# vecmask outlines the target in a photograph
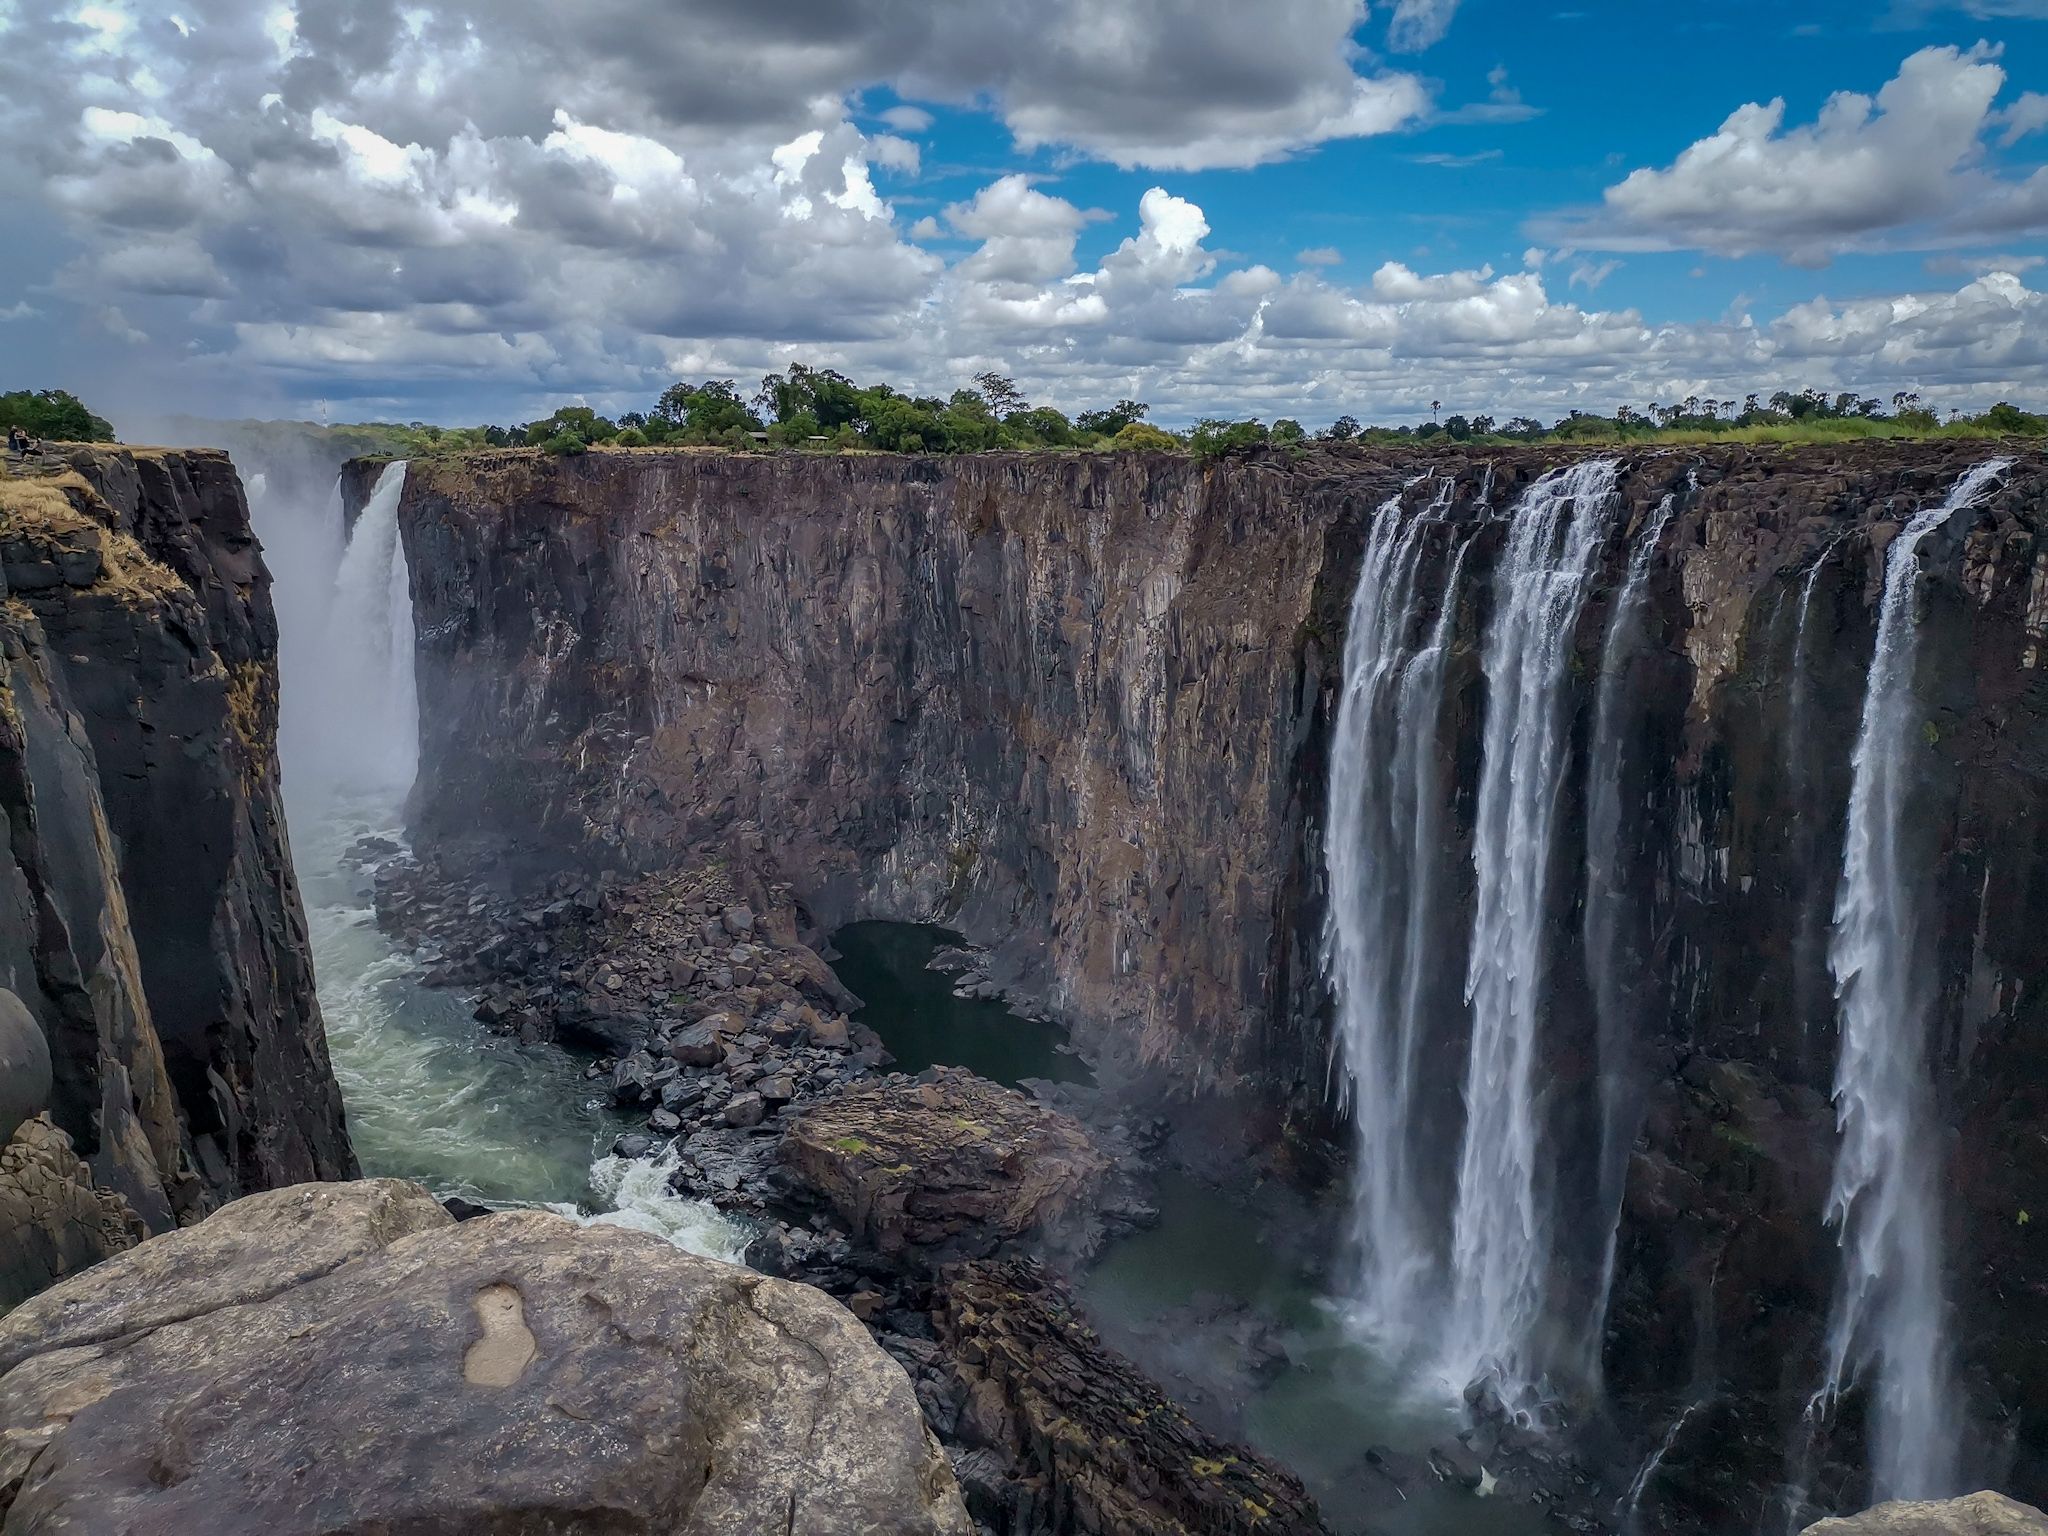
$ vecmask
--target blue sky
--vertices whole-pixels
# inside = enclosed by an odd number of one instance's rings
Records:
[[[572,33],[541,0],[399,6],[394,0],[88,0],[56,17],[0,0],[0,131],[24,146],[0,257],[0,386],[63,384],[131,420],[155,410],[504,421],[570,398],[622,409],[679,375],[753,377],[796,356],[941,392],[992,366],[1067,409],[1135,393],[1170,422],[1210,414],[1414,420],[1433,398],[1507,415],[1784,387],[1914,388],[1941,404],[2048,403],[2048,0],[1792,6],[1734,1],[1692,18],[1612,0],[1541,11],[1506,0],[1282,0],[1226,10],[1205,0],[1058,0],[964,8],[950,0],[799,0],[771,9],[728,0],[590,0]]]

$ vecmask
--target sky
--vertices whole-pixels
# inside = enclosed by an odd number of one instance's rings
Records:
[[[1819,386],[1974,410],[2001,399],[2048,409],[2048,0],[1729,0],[1689,7],[1620,0],[785,0],[478,0],[412,5],[366,0],[0,0],[0,388],[69,387],[117,424],[171,411],[334,420],[522,421],[565,403],[643,410],[674,379],[758,378],[797,360],[940,395],[991,369],[1068,412],[1134,397],[1170,426],[1209,416],[1404,422],[1450,413],[1535,416]]]

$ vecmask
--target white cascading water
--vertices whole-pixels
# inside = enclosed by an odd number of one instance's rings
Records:
[[[1923,540],[1983,494],[2010,461],[1981,464],[1960,479],[1942,505],[1918,512],[1887,549],[1879,626],[1855,751],[1847,837],[1829,958],[1839,999],[1840,1037],[1835,1093],[1840,1138],[1827,1215],[1840,1230],[1843,1261],[1830,1331],[1827,1379],[1815,1403],[1823,1409],[1852,1384],[1868,1389],[1873,1493],[1877,1499],[1941,1497],[1958,1491],[1962,1426],[1947,1338],[1940,1197],[1943,1157],[1928,1057],[1935,991],[1931,936],[1917,898],[1921,875],[1906,859],[1906,810],[1922,745],[1915,695],[1919,553]]]
[[[1619,465],[1613,460],[1591,460],[1545,476],[1529,488],[1514,514],[1507,546],[1495,571],[1495,610],[1483,651],[1488,694],[1483,763],[1474,830],[1475,909],[1466,983],[1473,1035],[1465,1084],[1466,1123],[1459,1165],[1451,1247],[1452,1293],[1442,1364],[1454,1386],[1491,1372],[1508,1401],[1538,1380],[1544,1367],[1529,1348],[1544,1318],[1551,1244],[1535,1072],[1545,983],[1553,853],[1569,752],[1566,687],[1576,621],[1610,523]]]
[[[1600,1149],[1597,1202],[1607,1230],[1593,1292],[1591,1320],[1583,1338],[1582,1373],[1590,1379],[1598,1370],[1614,1267],[1629,1154],[1642,1102],[1635,1071],[1633,1043],[1639,1016],[1632,1005],[1641,992],[1638,968],[1629,962],[1628,932],[1633,913],[1624,882],[1636,845],[1626,821],[1625,788],[1629,729],[1628,666],[1642,638],[1649,575],[1678,506],[1676,495],[1667,495],[1639,538],[1615,604],[1603,650],[1588,771],[1586,870],[1583,942],[1595,1011],[1600,1074]]]
[[[319,754],[311,768],[330,789],[408,791],[418,765],[418,723],[413,661],[414,642],[409,573],[396,519],[408,469],[405,461],[397,461],[384,468],[356,521],[333,581],[326,647],[318,665]]]
[[[1326,957],[1337,1005],[1337,1038],[1359,1146],[1355,1208],[1360,1263],[1355,1316],[1391,1353],[1423,1353],[1454,1390],[1489,1372],[1505,1399],[1518,1399],[1544,1369],[1532,1341],[1542,1325],[1550,1248],[1535,1068],[1560,790],[1569,759],[1566,698],[1573,629],[1608,529],[1619,465],[1602,459],[1555,472],[1530,487],[1515,510],[1493,578],[1495,610],[1483,646],[1489,699],[1474,851],[1477,893],[1464,995],[1473,1028],[1464,1085],[1466,1125],[1453,1169],[1444,1126],[1422,1096],[1423,1043],[1458,999],[1431,998],[1430,979],[1461,936],[1440,931],[1449,788],[1438,765],[1438,722],[1470,539],[1437,562],[1437,582],[1421,579],[1431,529],[1446,521],[1453,486],[1411,517],[1398,497],[1380,509],[1369,535],[1351,613],[1330,777]]]
[[[590,1222],[630,1226],[708,1256],[737,1259],[746,1237],[706,1204],[676,1196],[666,1185],[674,1160],[628,1163],[605,1154],[618,1127],[591,1107],[579,1064],[561,1050],[484,1040],[461,994],[420,985],[418,965],[380,932],[348,853],[366,834],[402,841],[402,808],[418,767],[418,727],[409,575],[397,515],[407,470],[402,461],[384,469],[352,530],[344,531],[339,490],[317,511],[269,494],[269,476],[250,476],[251,509],[272,573],[283,683],[280,747],[292,840],[312,937],[322,1009],[359,1159],[368,1173],[416,1178],[437,1192],[503,1205],[544,1205]]]
[[[1380,507],[1370,532],[1351,611],[1345,657],[1345,685],[1333,747],[1327,854],[1330,900],[1326,955],[1338,1010],[1341,1083],[1360,1141],[1354,1221],[1361,1265],[1358,1323],[1392,1350],[1411,1345],[1436,1291],[1441,1245],[1431,1238],[1418,1164],[1420,1127],[1415,1110],[1419,1043],[1428,1024],[1423,997],[1424,970],[1433,960],[1428,925],[1436,882],[1442,791],[1430,769],[1464,548],[1455,559],[1430,636],[1418,651],[1410,648],[1424,609],[1418,575],[1430,530],[1439,524],[1453,486],[1445,480],[1435,504],[1414,518],[1404,516],[1400,495]]]

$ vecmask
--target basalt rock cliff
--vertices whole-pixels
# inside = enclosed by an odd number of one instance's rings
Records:
[[[1186,1097],[1230,1097],[1255,1125],[1333,1134],[1322,837],[1348,615],[1367,533],[1384,507],[1430,508],[1471,552],[1472,593],[1449,618],[1448,679],[1433,754],[1448,787],[1446,843],[1469,854],[1482,755],[1489,580],[1520,492],[1582,451],[1549,447],[1466,454],[1359,451],[1202,464],[1167,456],[818,457],[619,451],[560,461],[520,452],[414,465],[400,511],[416,606],[423,752],[414,829],[427,847],[539,858],[655,867],[703,844],[736,847],[789,883],[822,931],[857,916],[941,920],[996,948],[1005,981],[1043,996],[1097,1060]],[[1643,590],[1642,643],[1624,656],[1622,794],[1638,812],[1617,867],[1637,913],[1632,1020],[1643,1118],[1632,1149],[1601,1363],[1631,1464],[1676,1425],[1640,1508],[1671,1531],[1752,1526],[1764,1491],[1803,1476],[1824,1508],[1857,1505],[1854,1402],[1826,1445],[1800,1447],[1838,1264],[1827,1204],[1837,1031],[1826,955],[1856,736],[1890,539],[1992,451],[1979,443],[1670,449],[1626,453],[1564,695],[1575,768],[1565,777],[1540,1075],[1560,1226],[1588,1231],[1587,1251],[1558,1255],[1560,1295],[1593,1284],[1601,1217],[1573,1203],[1598,1152],[1598,1060],[1587,1048],[1591,982],[1580,946],[1590,752],[1614,602],[1639,540],[1661,529]],[[1942,988],[1929,1059],[1941,1116],[1952,1302],[1972,1410],[1997,1466],[1970,1469],[2038,1500],[2048,1482],[2048,1161],[2048,995],[2037,983],[2048,958],[2048,456],[2026,450],[1983,500],[1927,538],[1917,601],[1925,754],[1915,765],[1911,821]],[[1453,1137],[1467,1027],[1453,998],[1424,1066]],[[1448,996],[1466,972],[1461,948],[1435,958]],[[1470,908],[1470,863],[1437,899]],[[1440,576],[1452,538],[1424,547]]]
[[[226,1199],[288,1183],[355,1172],[314,991],[307,931],[285,837],[275,750],[278,680],[268,581],[233,465],[221,453],[72,449],[0,483],[1,650],[0,791],[8,841],[0,853],[0,986],[20,999],[48,1057],[47,1081],[0,1155],[0,1308],[144,1235],[198,1219]]]

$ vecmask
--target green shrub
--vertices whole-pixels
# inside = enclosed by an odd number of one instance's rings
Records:
[[[645,433],[639,429],[630,427],[619,432],[612,442],[615,447],[634,447],[647,446],[649,441]]]
[[[571,432],[563,431],[547,439],[539,445],[550,454],[558,456],[570,456],[581,455],[587,452],[587,445],[582,438]]]
[[[1180,449],[1181,444],[1167,432],[1148,423],[1133,421],[1119,429],[1111,440],[1114,447],[1127,450],[1156,451],[1172,452]]]

